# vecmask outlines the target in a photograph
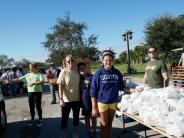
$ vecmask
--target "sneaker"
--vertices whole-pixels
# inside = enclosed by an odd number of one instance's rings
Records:
[[[34,121],[32,120],[28,122],[30,123],[27,124],[28,127],[32,127],[34,123]]]
[[[38,120],[36,125],[37,127],[41,127],[42,125],[42,120]]]

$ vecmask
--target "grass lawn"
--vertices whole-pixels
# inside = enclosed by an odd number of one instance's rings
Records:
[[[131,67],[135,68],[137,71],[137,73],[133,74],[128,74],[127,71],[127,65],[123,64],[125,65],[120,64],[122,65],[115,65],[116,68],[122,73],[126,76],[135,77],[139,77],[143,78],[145,69],[145,65],[143,64],[144,65],[138,64],[136,64]],[[91,66],[91,69],[93,73],[97,71],[97,70],[100,66],[100,64],[98,65]]]

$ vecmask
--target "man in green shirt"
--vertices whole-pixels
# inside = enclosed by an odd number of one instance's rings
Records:
[[[149,50],[148,55],[149,53],[150,60],[147,64],[146,66],[145,73],[143,81],[144,84],[149,84],[147,85],[151,87],[152,88],[161,88],[166,87],[168,86],[169,76],[168,78],[168,73],[166,65],[162,60],[158,60],[157,57],[158,57],[157,52],[157,48],[155,47],[150,47]]]

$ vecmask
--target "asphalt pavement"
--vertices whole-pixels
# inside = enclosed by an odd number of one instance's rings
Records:
[[[5,100],[6,104],[6,109],[8,120],[8,124],[7,129],[5,133],[0,135],[0,138],[60,138],[61,130],[60,131],[61,113],[61,109],[58,103],[56,104],[50,104],[51,100],[51,94],[48,92],[44,92],[46,93],[43,93],[42,101],[43,119],[43,124],[40,128],[35,126],[31,127],[27,127],[28,122],[30,119],[30,115],[29,111],[27,95],[15,97],[16,98],[8,98]],[[112,138],[140,138],[144,136],[144,132],[142,126],[140,130],[139,128],[140,128],[137,122],[126,123],[126,128],[127,133],[123,133],[122,124],[122,119],[123,118],[119,117],[118,118],[114,117],[113,124],[112,134]],[[85,126],[84,121],[84,117],[80,115],[80,117],[79,134],[80,138],[87,138]],[[68,125],[68,129],[67,133],[69,138],[73,137],[72,136],[72,111],[71,111],[69,120]],[[159,134],[152,130],[148,130],[147,133],[148,137],[153,138],[162,138],[163,136]],[[99,136],[99,121],[97,118],[97,133],[96,138],[100,137]],[[37,116],[37,111],[36,114]]]

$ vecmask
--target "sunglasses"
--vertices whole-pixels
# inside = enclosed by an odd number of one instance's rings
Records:
[[[69,63],[73,63],[75,61],[73,60],[69,60],[65,62]]]

